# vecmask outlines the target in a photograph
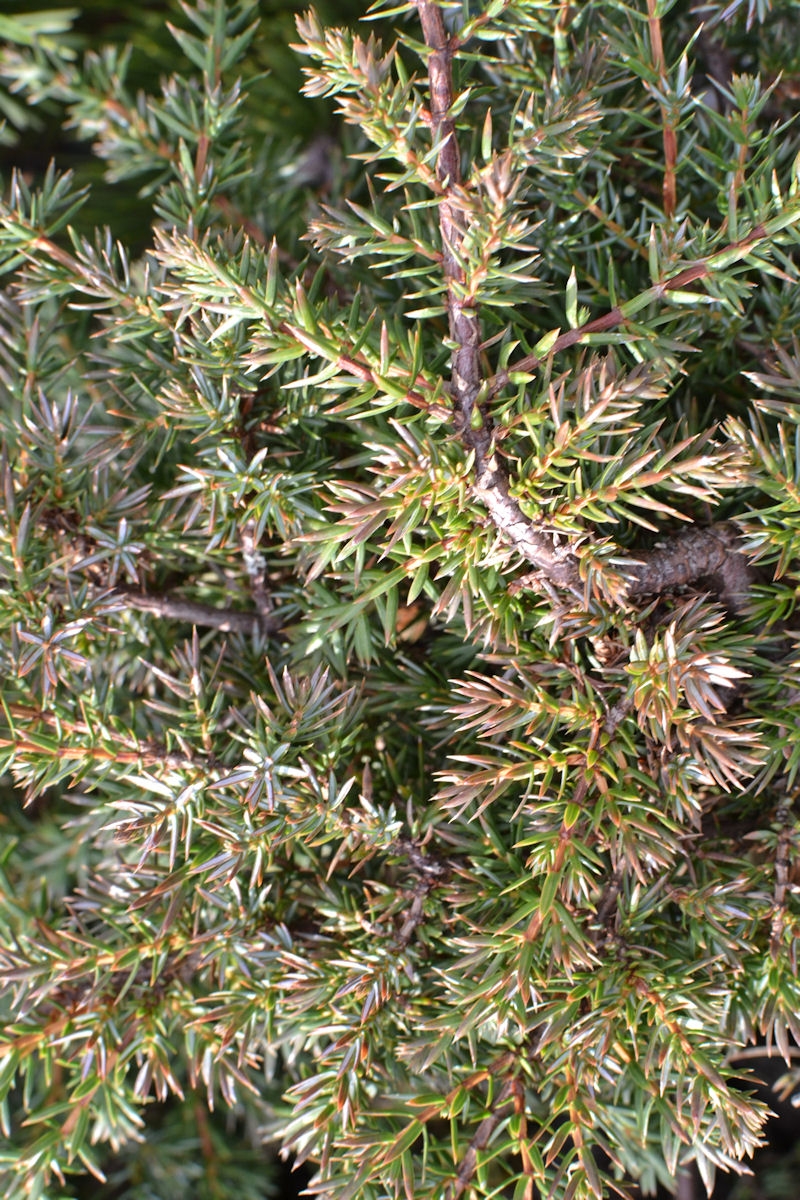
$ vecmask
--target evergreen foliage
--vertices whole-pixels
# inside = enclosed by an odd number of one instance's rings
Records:
[[[28,106],[60,104],[123,198],[142,189],[155,213],[147,248],[134,258],[110,229],[80,232],[87,191],[53,167],[37,186],[20,173],[6,183],[0,218],[0,311],[2,770],[0,910],[2,1189],[6,1198],[266,1197],[274,1186],[260,1148],[275,1143],[314,1172],[313,1191],[332,1200],[587,1199],[675,1185],[688,1162],[710,1186],[717,1170],[739,1170],[757,1145],[767,1109],[751,1095],[740,1053],[760,1039],[789,1060],[800,1039],[796,799],[800,785],[800,287],[800,155],[791,119],[798,75],[795,4],[599,0],[585,6],[534,0],[380,3],[358,31],[298,17],[306,95],[340,114],[339,136],[296,143],[302,120],[267,112],[252,0],[191,0],[174,28],[175,70],[151,96],[128,87],[123,49],[78,53],[58,13],[0,18],[9,131]]]

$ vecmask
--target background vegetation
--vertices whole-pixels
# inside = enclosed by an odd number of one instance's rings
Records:
[[[756,1045],[782,1054],[780,1095],[791,1096],[798,1036],[796,820],[800,678],[796,616],[800,527],[798,286],[797,5],[659,3],[383,4],[354,32],[358,12],[337,3],[295,20],[283,6],[200,0],[165,15],[162,5],[7,13],[0,20],[6,178],[0,220],[0,346],[3,844],[0,889],[2,1185],[7,1197],[260,1197],[282,1193],[278,1146],[329,1197],[588,1197],[691,1188],[743,1163],[759,1143],[767,1111],[745,1075]]]

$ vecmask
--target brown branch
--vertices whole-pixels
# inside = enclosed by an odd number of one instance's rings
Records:
[[[451,363],[451,392],[455,409],[457,431],[465,444],[475,454],[476,470],[480,476],[491,442],[491,426],[477,405],[483,381],[481,363],[481,332],[477,308],[461,299],[465,275],[461,254],[464,238],[464,215],[461,200],[461,175],[460,152],[454,122],[450,114],[454,98],[452,75],[452,57],[455,47],[446,34],[441,8],[428,0],[420,0],[417,6],[427,48],[432,133],[434,144],[438,146],[437,177],[442,187],[442,196],[439,202],[439,223],[443,247],[443,270],[447,286],[447,306],[450,337],[454,345]]]
[[[662,192],[665,217],[670,219],[674,216],[677,204],[676,164],[677,160],[677,134],[667,106],[660,104],[664,158],[665,166]],[[666,67],[661,28],[661,20],[657,13],[657,0],[648,0],[648,21],[650,40],[654,61],[654,65],[659,74],[661,85],[666,84]]]
[[[243,561],[250,583],[250,588],[259,621],[269,625],[273,622],[273,603],[265,580],[266,560],[260,550],[256,529],[256,521],[250,518],[240,531]]]
[[[561,544],[551,532],[536,527],[510,493],[509,478],[493,447],[491,419],[478,406],[483,382],[480,353],[481,333],[478,309],[463,302],[465,271],[461,254],[464,238],[460,151],[451,111],[454,101],[452,57],[457,45],[446,34],[441,9],[429,0],[418,0],[417,7],[426,44],[433,140],[438,147],[437,176],[442,188],[439,209],[450,338],[453,343],[450,389],[454,404],[456,428],[466,448],[475,454],[474,495],[482,501],[499,533],[540,573],[542,584],[564,587],[583,599],[578,558],[567,543]],[[691,529],[659,543],[654,549],[632,554],[626,580],[629,600],[660,593],[705,577],[716,583],[718,594],[732,611],[740,610],[748,592],[750,574],[745,558],[736,550],[736,530],[731,526],[717,525]],[[712,275],[717,266],[744,255],[747,249],[768,234],[759,224],[745,239],[689,266],[630,301],[557,338],[549,355],[584,341],[588,335],[612,329],[625,322],[648,303]],[[508,382],[511,371],[526,372],[538,366],[545,356],[528,355],[489,381],[494,394]]]
[[[266,581],[266,559],[260,548],[260,537],[256,520],[252,517],[247,519],[239,531],[243,562],[250,584],[251,593],[259,619],[269,622],[272,618],[273,610],[273,602]],[[253,393],[247,393],[239,397],[239,422],[237,431],[244,456],[249,468],[256,454],[256,442],[250,423],[254,402]]]
[[[427,47],[433,141],[438,145],[437,176],[443,189],[439,205],[439,221],[443,247],[443,269],[446,281],[449,330],[454,346],[451,362],[451,393],[454,404],[456,427],[465,446],[474,453],[476,477],[474,494],[484,503],[497,529],[552,582],[579,592],[577,562],[567,547],[558,548],[550,534],[536,530],[510,494],[508,477],[492,447],[491,424],[477,405],[483,382],[480,351],[481,331],[477,309],[461,301],[465,276],[461,258],[464,236],[459,195],[461,177],[460,154],[454,122],[449,114],[453,104],[452,59],[454,48],[447,35],[440,8],[427,0],[420,0],[417,6]]]
[[[514,1112],[517,1106],[517,1092],[520,1086],[518,1079],[509,1079],[500,1089],[491,1111],[480,1123],[457,1169],[456,1175],[449,1188],[447,1195],[448,1200],[458,1200],[468,1189],[479,1165],[479,1153],[486,1148],[499,1125]]]
[[[608,879],[600,898],[597,908],[595,923],[598,928],[599,936],[596,940],[596,944],[600,944],[607,939],[610,923],[616,910],[617,903],[623,880],[623,871],[618,868]]]
[[[627,595],[631,599],[638,599],[645,595],[662,593],[706,577],[730,612],[740,612],[746,603],[753,576],[747,559],[737,548],[739,533],[733,524],[719,523],[705,527],[692,527],[658,543],[651,550],[634,553],[635,560],[628,571]]]
[[[395,938],[396,944],[401,948],[409,944],[419,926],[423,923],[425,918],[424,909],[425,901],[433,891],[444,886],[451,874],[452,867],[423,852],[419,845],[412,838],[400,838],[390,848],[404,859],[409,870],[417,874],[411,893],[411,903],[405,914],[404,920]]]
[[[223,632],[234,632],[246,634],[259,633],[275,633],[283,626],[279,616],[262,613],[220,608],[176,597],[143,592],[130,588],[120,587],[110,594],[110,598],[120,600],[120,608],[129,608],[174,620],[217,629]]]
[[[550,533],[537,529],[523,512],[518,502],[511,496],[508,477],[494,451],[482,463],[476,474],[473,494],[483,502],[495,526],[508,542],[529,562],[533,564],[548,582],[565,587],[582,597],[583,591],[580,581],[577,559],[568,544],[559,545]]]
[[[707,526],[692,526],[660,541],[650,550],[630,550],[622,594],[631,602],[650,595],[659,595],[703,579],[731,612],[740,612],[746,604],[753,575],[747,559],[737,548],[738,532],[733,524],[720,523]],[[497,456],[492,455],[473,490],[484,502],[496,527],[517,552],[536,567],[539,575],[526,576],[524,583],[562,585],[582,599],[584,594],[577,557],[567,544],[559,545],[551,535],[535,528],[509,493],[507,476],[501,470],[492,471]]]
[[[775,857],[775,872],[773,897],[774,909],[770,942],[770,954],[773,960],[777,960],[781,947],[786,919],[786,897],[790,881],[793,823],[790,810],[790,801],[780,805],[776,815],[779,831]]]

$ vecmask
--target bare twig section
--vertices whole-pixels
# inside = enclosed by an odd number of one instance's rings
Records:
[[[518,1109],[517,1093],[521,1091],[521,1085],[518,1079],[513,1078],[504,1083],[498,1093],[490,1112],[480,1123],[458,1167],[455,1178],[452,1182],[447,1193],[448,1200],[458,1200],[468,1189],[478,1167],[480,1152],[487,1147],[498,1126]]]
[[[239,531],[243,562],[249,580],[251,592],[259,618],[268,621],[272,619],[273,603],[266,580],[266,559],[260,548],[260,535],[258,522],[251,516],[243,524]],[[239,401],[240,425],[238,430],[242,449],[249,468],[258,451],[251,423],[253,404],[253,394],[244,394]]]
[[[735,525],[719,523],[706,527],[692,527],[658,543],[648,551],[638,552],[627,574],[629,581],[627,595],[631,600],[650,594],[659,594],[707,577],[721,600],[731,612],[740,612],[746,603],[752,581],[752,571],[746,558],[737,548],[739,535]]]
[[[607,711],[606,718],[603,724],[603,729],[608,736],[612,737],[621,723],[633,709],[634,705],[632,696],[624,696]]]
[[[255,604],[259,620],[269,623],[273,620],[273,602],[265,582],[266,560],[260,550],[255,521],[250,518],[241,529],[240,536],[244,564],[250,583],[251,593]]]
[[[447,288],[447,304],[450,336],[455,346],[452,358],[451,392],[455,408],[457,430],[466,446],[475,452],[476,470],[480,476],[491,442],[491,428],[477,405],[483,381],[480,357],[481,333],[477,309],[460,298],[465,275],[461,254],[465,234],[463,206],[460,202],[461,164],[455,125],[450,113],[454,100],[452,73],[453,46],[445,30],[441,8],[427,0],[423,0],[417,5],[426,44],[429,48],[428,67],[433,144],[438,145],[437,173],[443,192],[439,205],[439,222],[443,246],[443,267]]]
[[[578,560],[568,545],[558,545],[551,534],[536,528],[510,493],[508,477],[495,452],[491,453],[477,470],[474,493],[484,504],[495,526],[507,541],[550,583],[565,587],[579,596],[583,595],[578,566]]]
[[[790,881],[793,823],[789,801],[780,805],[777,814],[777,822],[780,828],[775,857],[774,898],[774,914],[772,923],[770,945],[770,954],[773,960],[777,960],[780,954],[786,920],[787,893]]]
[[[119,599],[121,608],[128,608],[187,623],[217,629],[223,632],[234,632],[248,635],[255,633],[267,634],[277,632],[282,626],[281,619],[277,615],[255,612],[251,613],[232,609],[222,609],[172,596],[155,594],[124,588],[117,588],[110,597]]]
[[[607,940],[610,932],[610,926],[616,912],[617,903],[623,880],[623,873],[621,869],[617,869],[609,878],[605,886],[597,907],[597,912],[595,922],[597,928],[596,945],[599,946]]]
[[[399,947],[405,947],[410,943],[418,927],[424,922],[425,916],[424,909],[426,900],[432,891],[443,886],[451,874],[451,867],[435,858],[426,854],[415,841],[409,838],[397,839],[392,849],[404,858],[409,868],[415,875],[415,880],[412,890],[412,899],[401,926],[396,935],[396,941]]]
[[[677,204],[677,186],[676,173],[677,151],[677,135],[668,106],[661,103],[659,107],[661,112],[664,159],[664,174],[662,191],[665,216],[670,219],[674,216]],[[666,84],[666,66],[657,0],[648,0],[648,22],[650,41],[655,67],[662,83]]]
[[[704,579],[730,612],[740,612],[746,604],[753,578],[753,572],[746,557],[737,549],[738,531],[730,522],[707,526],[688,528],[658,542],[651,550],[632,551],[624,570],[625,585],[621,594],[631,601],[665,593]],[[508,481],[503,473],[491,474],[493,455],[476,484],[475,491],[485,504],[495,525],[508,543],[536,567],[536,571],[515,582],[515,587],[551,584],[564,587],[582,598],[585,590],[580,577],[578,560],[568,544],[558,545],[551,535],[535,528],[508,491]]]

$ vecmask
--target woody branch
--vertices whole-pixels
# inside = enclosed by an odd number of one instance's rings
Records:
[[[578,559],[568,544],[560,545],[552,535],[534,527],[511,494],[508,475],[494,448],[491,417],[479,404],[483,383],[480,316],[476,303],[463,301],[466,278],[463,254],[465,208],[459,143],[451,112],[455,98],[452,71],[453,55],[457,47],[445,30],[441,9],[429,0],[420,0],[417,6],[426,46],[430,97],[430,119],[434,143],[438,147],[437,176],[442,186],[439,214],[450,338],[453,343],[450,388],[454,406],[456,429],[464,445],[475,457],[474,494],[483,502],[494,525],[547,582],[583,596]],[[692,527],[656,547],[632,555],[625,575],[629,599],[661,592],[704,578],[714,579],[718,593],[733,611],[742,606],[751,579],[745,558],[738,550],[735,528],[720,524],[707,527]],[[580,342],[585,333],[612,328],[628,319],[623,306],[577,330],[570,330],[555,343],[559,350]],[[700,279],[713,270],[713,262],[699,264],[651,290],[658,295]],[[507,371],[488,381],[493,393],[509,379]],[[518,362],[516,369],[526,370],[540,364],[535,355]],[[758,240],[766,231],[759,228],[742,245]]]

